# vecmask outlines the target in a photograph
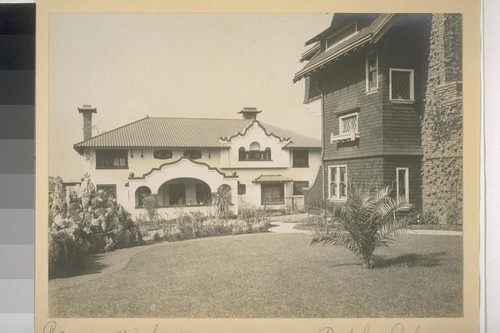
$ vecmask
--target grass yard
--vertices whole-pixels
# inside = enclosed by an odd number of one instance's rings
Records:
[[[356,257],[346,249],[326,246],[308,246],[311,237],[306,234],[281,234],[265,233],[200,239],[154,245],[125,259],[123,255],[116,256],[122,267],[107,274],[96,272],[89,278],[75,277],[49,281],[49,317],[201,317],[237,318],[252,317],[322,317],[326,318],[349,317],[462,317],[462,236],[412,235],[401,238],[389,249],[376,250],[376,268],[364,269]],[[113,266],[112,260],[107,260],[106,265]],[[102,255],[116,255],[120,251]]]

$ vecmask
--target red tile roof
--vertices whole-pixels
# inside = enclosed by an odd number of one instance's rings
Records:
[[[83,154],[83,148],[127,148],[160,147],[183,148],[192,147],[205,148],[228,147],[227,143],[218,141],[223,137],[230,137],[238,133],[243,133],[247,126],[254,120],[242,119],[185,118],[147,117],[93,137],[74,145],[74,149]],[[285,147],[294,148],[321,148],[321,141],[301,134],[259,121],[269,135],[273,135],[282,138],[290,138],[291,142]]]

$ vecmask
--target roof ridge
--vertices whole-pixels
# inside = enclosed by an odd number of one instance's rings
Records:
[[[75,146],[91,140],[95,138],[97,138],[109,133],[114,132],[118,130],[131,125],[150,118],[150,117],[146,115],[145,117],[137,120],[118,127],[108,131],[103,132],[86,140],[81,141],[74,144],[73,146],[75,147]]]
[[[149,117],[149,119],[186,119],[213,120],[246,120],[248,119],[238,118],[213,118],[195,117],[167,117],[155,116],[153,117]]]

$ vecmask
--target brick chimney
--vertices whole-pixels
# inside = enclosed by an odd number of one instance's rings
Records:
[[[255,119],[257,118],[257,114],[263,112],[256,109],[258,108],[252,107],[245,107],[239,112],[237,113],[242,114],[244,119]]]
[[[79,113],[83,114],[83,139],[86,140],[90,139],[92,136],[92,114],[97,112],[96,108],[94,108],[90,105],[84,105],[80,108],[78,108]]]

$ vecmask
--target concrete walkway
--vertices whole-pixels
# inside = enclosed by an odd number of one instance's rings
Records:
[[[270,218],[272,224],[277,226],[269,229],[270,232],[277,233],[307,233],[311,234],[313,232],[306,230],[300,230],[294,229],[296,225],[301,223],[285,222],[281,221],[290,221],[299,220],[307,217],[307,213],[302,214],[298,214],[281,216],[274,216]],[[464,235],[462,231],[436,230],[411,230],[408,234],[427,235],[441,235],[460,236]]]
[[[277,222],[273,221],[272,224],[278,226],[269,229],[269,232],[278,233],[311,233],[311,231],[294,229],[294,227],[299,223],[293,223]]]

